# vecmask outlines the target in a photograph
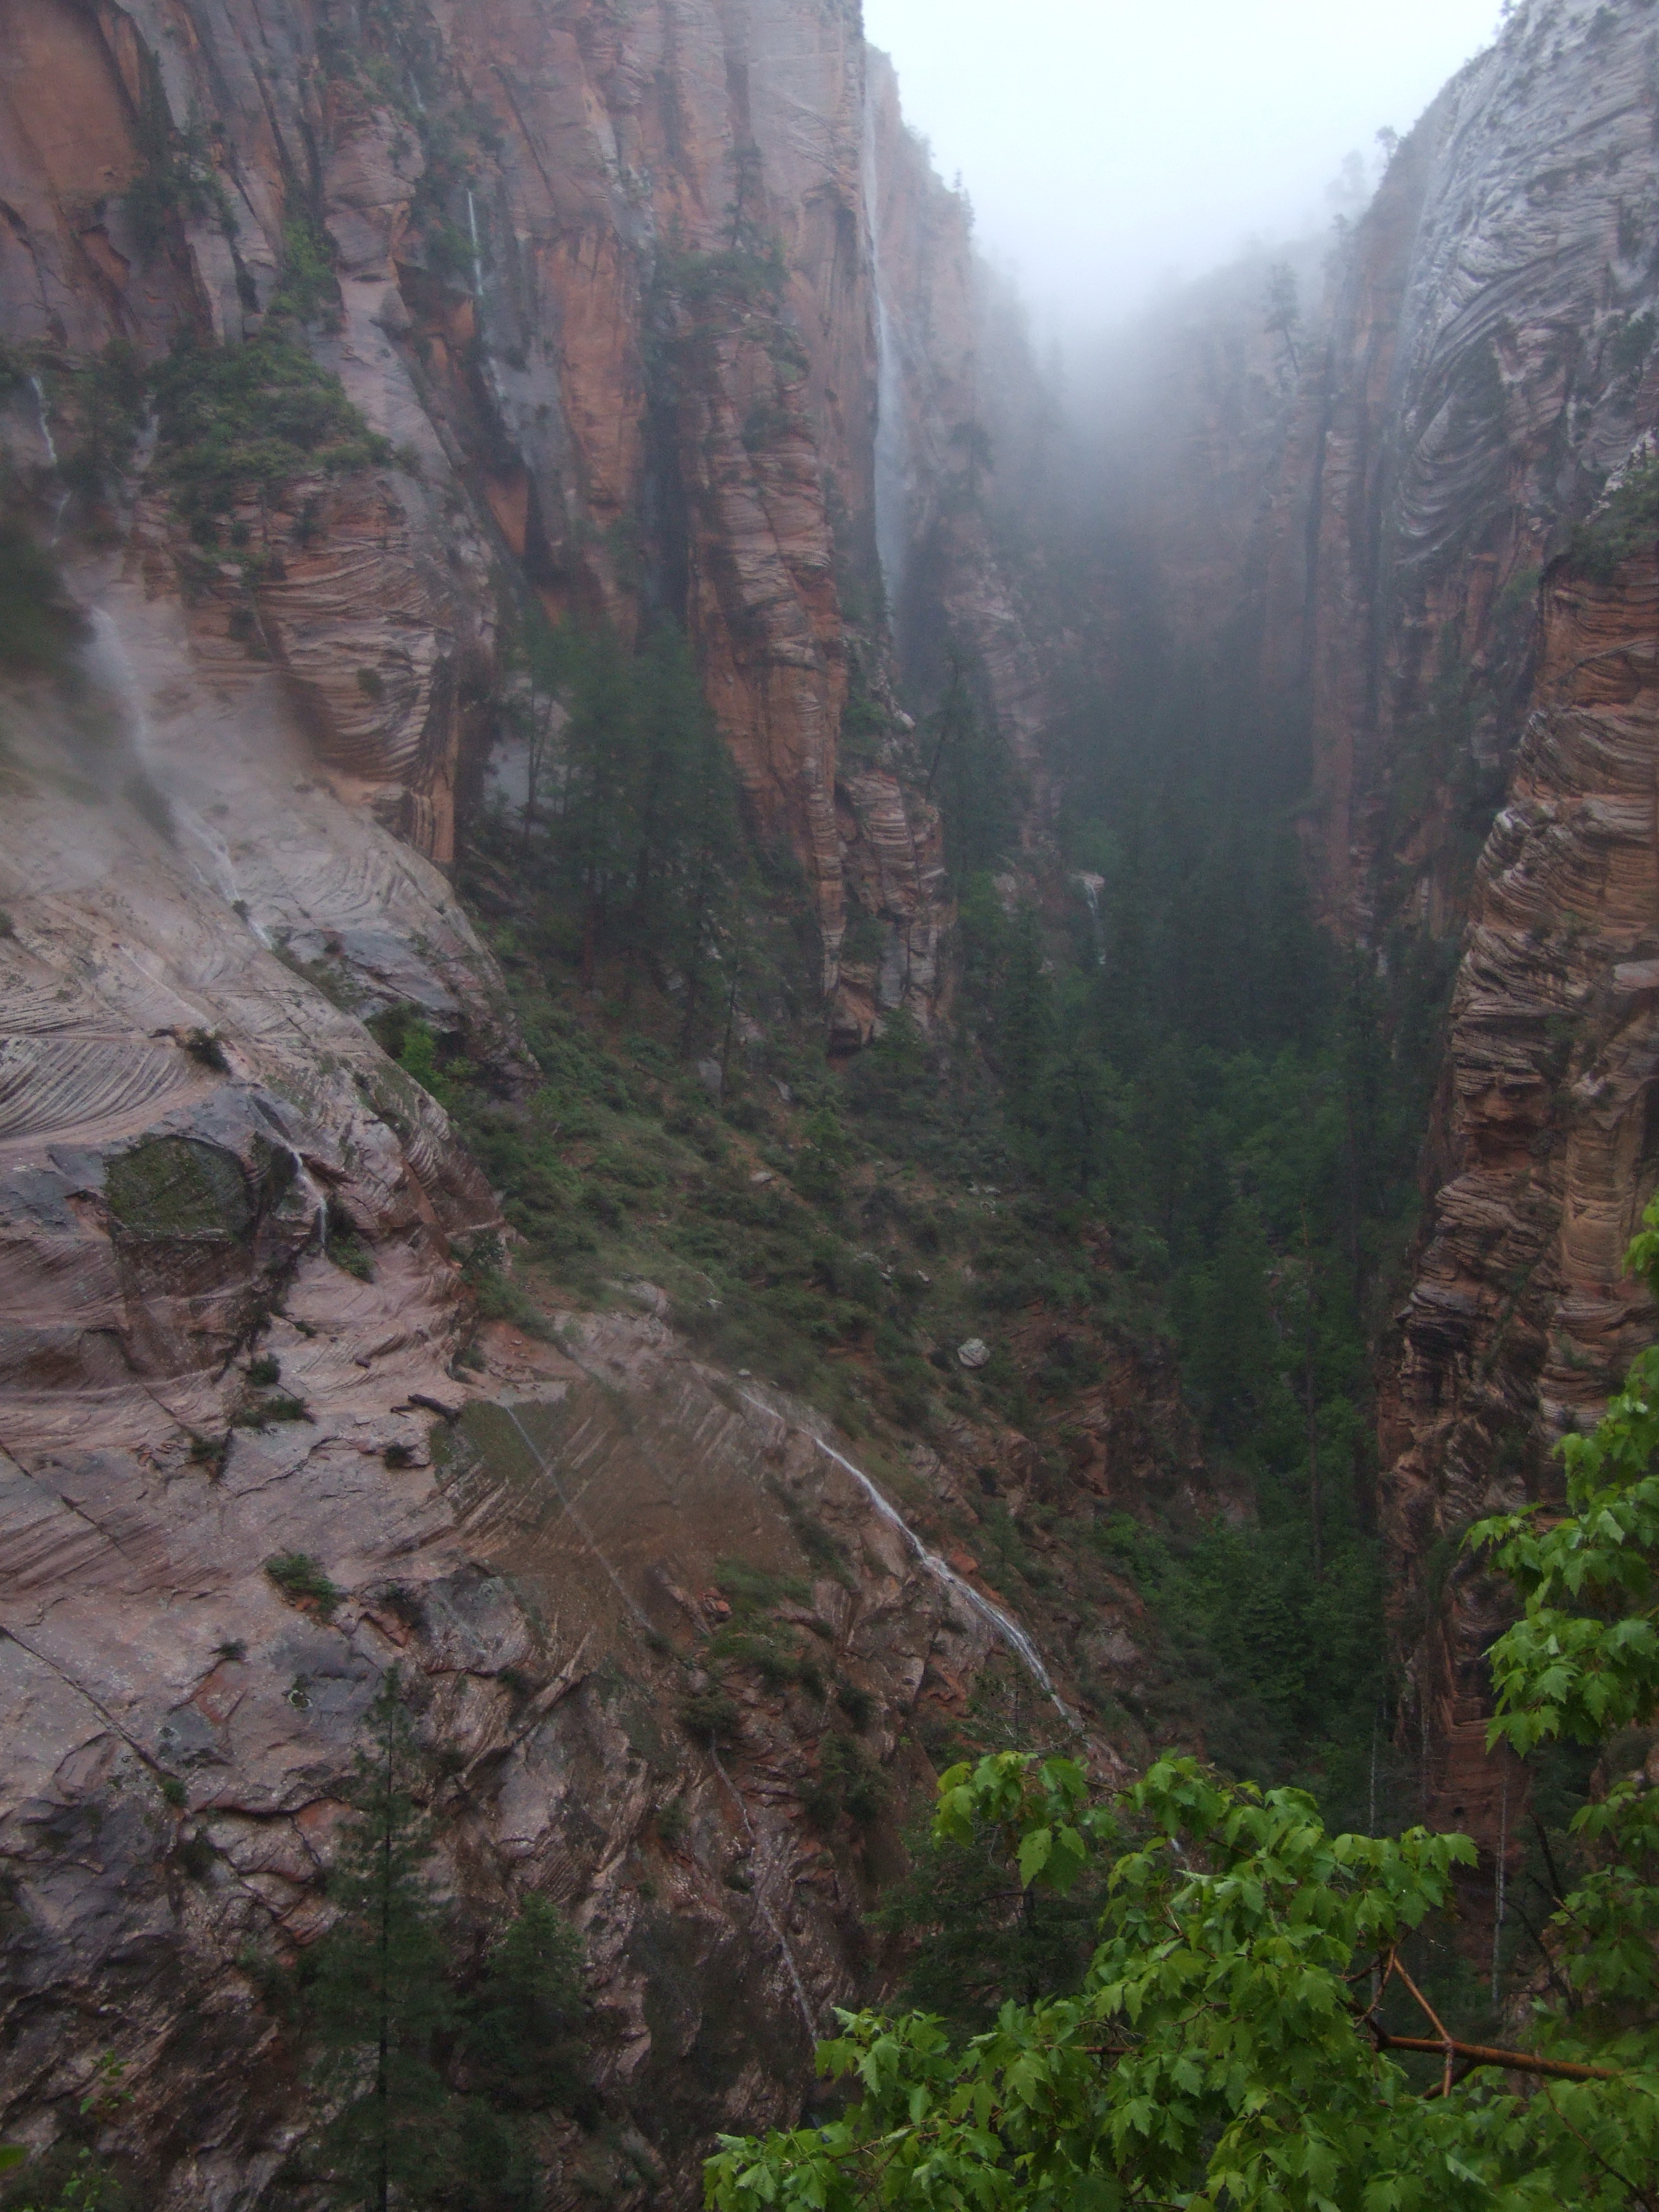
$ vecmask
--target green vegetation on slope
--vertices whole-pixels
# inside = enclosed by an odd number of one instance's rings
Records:
[[[860,2099],[846,2117],[761,2142],[728,2137],[708,2168],[708,2202],[719,2212],[926,2203],[998,2206],[1237,2205],[1242,2212],[1433,2208],[1501,2212],[1571,2203],[1596,2212],[1651,2203],[1659,2187],[1659,1799],[1638,1768],[1576,1815],[1548,1929],[1549,1991],[1533,1993],[1524,2019],[1476,2043],[1448,2033],[1406,1961],[1418,1932],[1451,1907],[1453,1869],[1476,1858],[1468,1840],[1412,1830],[1395,1840],[1331,1832],[1304,1795],[1225,1784],[1190,1760],[1165,1760],[1114,1802],[1093,1802],[1080,1767],[1006,1753],[951,1770],[940,1781],[934,1850],[999,1856],[1020,1894],[1066,1898],[1109,1869],[1092,1955],[1079,1979],[1070,1962],[1006,2002],[988,2031],[963,2041],[950,2015],[851,2014],[820,2061]],[[1659,1719],[1659,1648],[1652,1616],[1659,1547],[1659,1351],[1647,1352],[1593,1437],[1567,1439],[1569,1492],[1565,1516],[1529,1510],[1472,1531],[1515,1581],[1525,1613],[1492,1653],[1500,1710],[1490,1734],[1523,1755],[1565,1738],[1590,1748]],[[1632,1255],[1659,1293],[1659,1206]]]
[[[1073,1655],[1077,1685],[1133,1754],[1200,1743],[1235,1774],[1308,1780],[1350,1815],[1395,1792],[1378,1566],[1370,1525],[1369,1336],[1413,1205],[1413,1170],[1443,970],[1402,951],[1385,981],[1340,960],[1312,919],[1286,816],[1294,776],[1282,761],[1242,787],[1231,754],[1249,733],[1190,738],[1178,696],[1154,745],[1130,742],[1098,700],[1082,701],[1070,759],[1073,861],[1103,878],[1095,905],[1039,880],[1012,898],[994,888],[1013,775],[962,666],[916,744],[941,802],[961,907],[958,1016],[932,1037],[896,1012],[869,1050],[836,1064],[820,1042],[817,932],[792,862],[754,850],[681,641],[665,631],[641,653],[530,630],[514,707],[526,768],[523,801],[485,817],[465,866],[544,1079],[527,1107],[508,1102],[414,1014],[381,1024],[386,1044],[459,1117],[526,1243],[516,1281],[487,1253],[474,1259],[485,1312],[537,1324],[538,1305],[605,1297],[642,1279],[667,1291],[677,1322],[722,1360],[799,1391],[866,1441],[925,1528],[966,1542],[993,1583],[1029,1614],[1132,1613],[1140,1658],[1128,1683]],[[1120,1498],[1075,1478],[1114,1382],[1127,1371],[1148,1381],[1124,1419],[1138,1481]],[[919,1437],[975,1471],[972,1503],[945,1515],[903,1469],[902,1445]],[[1212,1502],[1188,1480],[1201,1443]],[[990,1358],[975,1370],[957,1351],[978,1337]]]

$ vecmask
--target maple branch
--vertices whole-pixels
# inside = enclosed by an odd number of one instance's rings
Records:
[[[1618,2070],[1494,2047],[1466,2043],[1449,2038],[1445,2039],[1393,2034],[1372,2021],[1372,2033],[1377,2037],[1379,2050],[1397,2049],[1439,2055],[1446,2053],[1468,2061],[1471,2066],[1492,2065],[1554,2078],[1577,2081],[1618,2079]]]
[[[1389,1957],[1389,1973],[1397,1972],[1434,2027],[1438,2030],[1444,2055],[1444,2068],[1441,2094],[1449,2097],[1453,2083],[1453,2039],[1426,1998],[1422,1993],[1399,1958],[1397,1949],[1392,1949]]]

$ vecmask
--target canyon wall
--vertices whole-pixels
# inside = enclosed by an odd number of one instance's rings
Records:
[[[831,1042],[862,1043],[885,1007],[929,1018],[943,987],[940,834],[893,685],[878,550],[878,430],[908,440],[904,498],[884,541],[896,572],[947,506],[976,300],[967,230],[904,128],[854,0],[15,0],[0,19],[0,437],[17,507],[63,569],[76,640],[67,678],[14,674],[0,701],[0,1843],[6,1871],[0,2134],[48,2147],[113,2063],[124,2092],[94,2132],[153,2204],[220,2211],[287,2197],[313,2096],[262,1981],[314,1936],[366,1710],[387,1666],[403,1668],[424,1753],[441,1767],[442,1878],[462,1925],[481,1932],[532,1890],[569,1906],[585,1935],[607,2126],[543,2143],[556,2202],[691,2203],[712,2130],[793,2118],[812,2037],[865,1985],[866,1867],[803,1818],[818,1776],[821,1716],[794,1690],[763,1689],[720,1754],[674,1717],[720,1613],[714,1565],[734,1552],[812,1590],[803,1613],[868,1722],[864,1758],[891,1767],[895,1808],[871,1850],[895,1856],[919,1715],[961,1708],[988,1666],[1023,1668],[1018,1634],[954,1570],[924,1559],[809,1413],[699,1365],[641,1284],[634,1318],[554,1316],[560,1346],[477,1317],[503,1251],[499,1204],[438,1104],[381,1050],[375,1018],[417,1012],[512,1107],[537,1083],[494,961],[450,887],[466,805],[477,804],[524,610],[632,637],[664,614],[684,624],[758,838],[800,870],[817,927]],[[956,514],[947,613],[1024,736],[1036,726],[1016,618],[981,532]],[[878,222],[908,299],[924,264],[939,312],[886,347]],[[137,390],[169,375],[192,428],[169,445]],[[881,948],[842,959],[849,900]]]
[[[1531,0],[1393,146],[1370,204],[1282,258],[1299,282],[1300,325],[1273,330],[1267,253],[1186,289],[1090,365],[1079,470],[1100,511],[1078,526],[1077,629],[1127,698],[1189,655],[1278,758],[1304,763],[1291,800],[1327,922],[1375,965],[1407,1024],[1435,1018],[1449,975],[1440,1084],[1425,1138],[1423,1215],[1381,1349],[1380,1499],[1408,1692],[1401,1724],[1425,1816],[1497,1845],[1506,1782],[1483,1747],[1490,1692],[1484,1660],[1504,1597],[1458,1550],[1470,1520],[1559,1487],[1559,1436],[1590,1420],[1656,1320],[1621,1259],[1655,1182],[1651,1005],[1659,728],[1651,688],[1654,562],[1646,539],[1588,565],[1576,533],[1650,453],[1659,418],[1659,23],[1644,0]]]
[[[964,458],[952,442],[978,308],[966,220],[919,237],[950,201],[898,119],[890,69],[866,52],[857,5],[493,6],[320,10],[28,0],[3,27],[0,319],[12,344],[71,361],[118,337],[152,356],[190,321],[234,343],[289,306],[296,249],[333,264],[312,349],[397,454],[395,471],[332,495],[309,560],[288,559],[281,587],[234,562],[197,581],[198,626],[210,632],[240,607],[314,726],[322,764],[441,866],[453,854],[455,778],[470,743],[466,716],[501,611],[487,568],[502,559],[551,612],[631,631],[664,612],[685,624],[761,836],[788,851],[807,877],[833,994],[845,918],[844,850],[861,843],[882,855],[883,919],[907,939],[901,967],[924,1019],[933,984],[936,824],[924,803],[899,798],[907,764],[884,653],[876,518],[878,383],[889,376],[887,441],[907,441],[909,509],[893,522],[897,571]],[[954,555],[952,623],[980,629],[1016,715],[1012,626],[978,541]],[[921,322],[883,349],[876,276],[878,220],[890,227],[897,295],[933,288]],[[860,755],[837,787],[849,679],[857,694]]]
[[[1658,41],[1648,7],[1535,0],[1446,88],[1394,155],[1371,206],[1339,246],[1330,301],[1260,505],[1267,563],[1261,678],[1305,719],[1313,781],[1304,836],[1328,915],[1382,965],[1410,963],[1427,945],[1461,950],[1425,1162],[1425,1212],[1384,1370],[1381,1486],[1425,1815],[1497,1844],[1505,1782],[1482,1747],[1490,1694],[1482,1654],[1501,1619],[1502,1596],[1457,1550],[1472,1518],[1558,1489],[1557,1437],[1591,1420],[1654,1319],[1620,1262],[1656,1176],[1650,1133],[1656,1061],[1646,979],[1656,930],[1653,568],[1645,547],[1592,582],[1571,534],[1647,450],[1659,409]]]

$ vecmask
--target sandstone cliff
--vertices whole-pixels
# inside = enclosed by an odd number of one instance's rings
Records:
[[[1496,1844],[1503,1778],[1481,1751],[1494,1595],[1455,1554],[1459,1534],[1476,1515],[1550,1491],[1554,1437],[1593,1413],[1653,1321],[1621,1274],[1622,1253],[1655,1181],[1646,1133],[1655,1069],[1642,980],[1655,921],[1650,564],[1633,560],[1601,586],[1550,560],[1653,427],[1656,407],[1652,28],[1645,9],[1540,4],[1517,10],[1495,44],[1448,87],[1405,143],[1343,252],[1327,332],[1305,374],[1282,466],[1265,647],[1268,674],[1307,715],[1315,786],[1305,830],[1331,915],[1385,958],[1408,959],[1413,940],[1462,941],[1427,1164],[1429,1206],[1382,1397],[1382,1498],[1416,1707],[1408,1722],[1427,1812]]]
[[[1424,1153],[1425,1212],[1381,1358],[1381,1503],[1409,1687],[1401,1724],[1425,1815],[1497,1844],[1504,1779],[1481,1751],[1497,1594],[1457,1554],[1468,1521],[1559,1482],[1551,1448],[1565,1426],[1589,1421],[1654,1318],[1621,1276],[1621,1253],[1656,1179],[1648,1127],[1655,1073],[1644,982],[1656,918],[1651,565],[1643,547],[1599,583],[1559,559],[1573,531],[1650,446],[1659,410],[1654,26],[1644,5],[1542,0],[1520,8],[1395,148],[1369,207],[1331,240],[1322,286],[1316,251],[1292,250],[1303,317],[1290,340],[1267,329],[1267,266],[1250,259],[1176,298],[1099,368],[1103,512],[1081,527],[1073,620],[1126,697],[1189,654],[1296,766],[1292,806],[1328,923],[1370,957],[1411,1021],[1430,1014],[1426,979],[1454,972],[1441,1082]]]
[[[793,2117],[811,2037],[863,1984],[864,1845],[806,1821],[824,1716],[796,1691],[751,1698],[721,1757],[675,1722],[719,1612],[713,1565],[734,1552],[812,1586],[807,1620],[868,1724],[861,1758],[891,1772],[884,1851],[920,1773],[908,1727],[931,1709],[958,1711],[985,1668],[1043,1665],[982,1591],[917,1548],[807,1409],[731,1386],[656,1320],[570,1316],[559,1349],[477,1321],[471,1285],[500,1261],[498,1202],[434,1099],[386,1057],[368,1024],[416,1012],[510,1103],[535,1080],[493,961],[450,888],[459,815],[483,779],[515,608],[634,633],[664,612],[684,623],[760,839],[799,865],[817,926],[831,1035],[854,1045],[901,1003],[927,1020],[942,988],[939,833],[894,695],[878,562],[876,441],[883,386],[917,438],[912,536],[933,527],[958,355],[883,352],[875,245],[878,202],[937,195],[848,0],[311,7],[246,0],[18,0],[0,25],[0,438],[13,486],[84,614],[68,677],[7,681],[0,728],[0,1669],[4,1672],[5,2134],[50,2143],[107,2056],[127,2069],[105,2146],[157,2205],[251,2207],[282,2180],[309,2097],[258,1978],[317,1931],[341,1796],[376,1679],[400,1662],[440,1771],[446,1881],[479,1925],[534,1887],[572,1908],[586,1938],[609,2133],[556,2146],[557,2201],[691,2202],[711,2130]],[[953,557],[951,622],[996,632],[998,667],[1017,659],[1016,622],[971,532]],[[928,259],[941,293],[972,294],[960,222]],[[879,933],[879,955],[841,963],[848,897]],[[175,372],[191,431],[150,413],[155,379]],[[331,1598],[266,1571],[305,1560]]]

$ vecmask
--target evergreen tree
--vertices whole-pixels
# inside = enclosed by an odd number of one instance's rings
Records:
[[[309,1955],[307,1996],[311,2028],[327,2056],[325,2077],[341,2103],[322,2138],[322,2155],[338,2203],[374,2212],[436,2203],[451,2166],[454,2106],[434,2059],[435,2039],[454,2020],[446,1947],[425,1868],[430,1851],[429,1831],[410,1794],[418,1764],[412,1729],[395,1668],[384,1677],[369,1714],[370,1746],[357,1759],[352,1798],[356,1811],[346,1826],[330,1891],[339,1916]]]
[[[1081,1048],[1051,1058],[1042,1071],[1040,1089],[1040,1156],[1050,1180],[1085,1201],[1104,1170],[1115,1119],[1116,1103],[1109,1071],[1098,1056]]]
[[[912,1839],[907,1872],[885,1889],[871,1921],[877,1929],[911,1945],[901,1991],[904,2002],[971,2035],[991,2027],[1004,2002],[1033,2004],[1046,1992],[1066,1993],[1079,1986],[1092,1948],[1092,1932],[1103,1900],[1097,1883],[1084,1882],[1064,1896],[1022,1885],[1011,1863],[1003,1836],[982,1821],[964,1839],[943,1841],[926,1832]]]
[[[474,2089],[498,2105],[517,2112],[572,2107],[586,2095],[586,2047],[583,2037],[582,1948],[579,1936],[548,1899],[532,1894],[489,1953],[481,1986],[466,2008],[462,2047],[467,2078]]]
[[[1271,1255],[1260,1215],[1253,1206],[1241,1201],[1229,1211],[1217,1241],[1214,1257],[1194,1285],[1192,1320],[1187,1332],[1188,1378],[1206,1402],[1218,1434],[1234,1446],[1244,1443],[1270,1396],[1279,1368],[1279,1349],[1266,1293]]]

